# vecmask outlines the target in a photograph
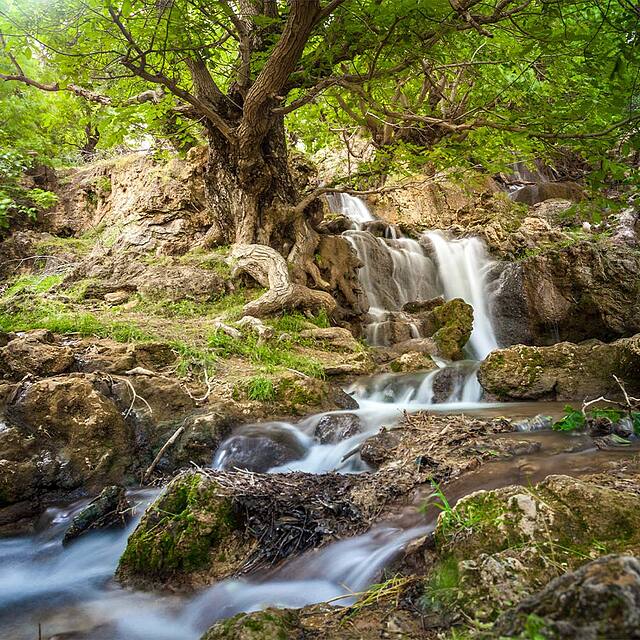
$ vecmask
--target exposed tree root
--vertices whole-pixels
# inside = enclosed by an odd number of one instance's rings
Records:
[[[243,307],[244,315],[262,317],[286,310],[297,309],[307,312],[317,312],[324,309],[330,315],[336,308],[336,302],[329,293],[311,289],[304,285],[291,282],[287,262],[276,250],[266,245],[252,244],[239,244],[234,246],[231,256],[236,262],[234,266],[233,276],[243,272],[248,274],[263,286],[270,289],[255,301],[250,302]]]

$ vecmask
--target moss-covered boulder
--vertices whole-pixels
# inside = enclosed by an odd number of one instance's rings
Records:
[[[266,609],[266,610],[248,614],[242,613],[218,623],[212,627],[202,636],[201,640],[292,640],[302,638],[304,630],[301,626],[299,611],[295,610]]]
[[[170,483],[163,493],[146,511],[140,523],[130,537],[117,569],[117,577],[121,582],[138,586],[163,586],[179,588],[196,585],[223,578],[236,572],[256,546],[256,540],[245,537],[242,519],[234,509],[231,498],[224,494],[217,483],[204,478],[196,473],[185,473],[180,475]]]
[[[620,395],[620,389],[613,376],[617,376],[624,382],[628,392],[637,394],[640,389],[640,334],[633,337],[621,339],[609,344],[595,340],[579,344],[565,342],[546,347],[537,347],[518,345],[492,352],[480,366],[478,378],[484,389],[493,396],[501,400],[547,399],[554,400],[581,400],[588,396],[606,395],[611,397]]]
[[[469,616],[485,621],[494,619],[498,614],[544,586],[550,580],[591,560],[607,553],[640,553],[640,496],[599,486],[595,484],[563,476],[551,476],[532,488],[512,486],[492,491],[479,491],[464,498],[451,510],[445,510],[439,519],[435,537],[439,559],[427,580],[426,599],[430,606],[465,612]]]
[[[574,572],[570,572],[553,580],[543,589],[500,616],[493,630],[495,637],[506,638],[536,637],[551,640],[592,640],[622,638],[631,640],[640,638],[640,560],[631,556],[610,555],[588,563]]]
[[[121,582],[137,587],[188,590],[252,569],[272,564],[337,538],[361,532],[369,526],[369,520],[357,506],[352,494],[353,486],[362,483],[357,477],[338,474],[321,475],[300,473],[278,474],[257,474],[241,471],[208,471],[186,472],[176,477],[157,500],[147,510],[138,526],[130,537],[118,567],[117,576]]]
[[[439,354],[443,357],[450,360],[459,360],[464,358],[463,349],[470,337],[473,327],[473,308],[462,299],[456,298],[438,306],[429,312],[425,320],[427,327],[427,335],[431,335],[436,344]]]

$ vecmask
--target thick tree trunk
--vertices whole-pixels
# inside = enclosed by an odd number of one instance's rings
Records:
[[[292,212],[299,196],[289,169],[283,122],[278,122],[269,132],[260,146],[254,153],[248,154],[237,145],[232,144],[216,131],[209,132],[209,156],[206,179],[212,224],[207,240],[209,244],[255,243],[270,245],[287,255],[286,249],[291,249],[295,233]]]

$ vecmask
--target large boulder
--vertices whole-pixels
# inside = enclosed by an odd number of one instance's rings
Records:
[[[619,396],[621,392],[614,375],[621,379],[629,393],[637,393],[640,389],[640,334],[630,338],[624,338],[609,344],[594,340],[580,344],[574,344],[565,342],[545,347],[534,347],[519,345],[492,352],[480,366],[478,377],[480,383],[489,394],[501,400],[549,399],[554,400],[582,400],[586,397],[609,396]]]
[[[426,335],[430,335],[436,344],[441,357],[451,360],[459,360],[464,358],[463,349],[470,337],[473,327],[473,308],[462,299],[456,298],[436,307],[430,311],[425,319],[427,326]]]
[[[562,340],[577,342],[591,338],[606,340],[629,336],[640,332],[640,315],[635,311],[640,305],[640,253],[633,247],[613,239],[575,242],[570,239],[566,243],[533,250],[521,261],[497,263],[490,275],[492,294],[492,310],[499,341],[504,344],[523,343],[548,344]]]
[[[591,559],[607,553],[640,553],[640,496],[565,476],[550,476],[545,480],[532,487],[511,486],[492,491],[479,491],[461,499],[452,510],[446,511],[439,517],[435,538],[438,560],[427,583],[426,592],[429,598],[453,609],[472,611],[478,620],[493,620],[508,607],[532,594],[565,570],[575,569]],[[437,591],[445,576],[455,583],[446,594]]]
[[[0,431],[0,458],[3,462],[3,472],[0,478],[0,526],[35,515],[43,506],[74,491],[96,493],[107,485],[119,483],[126,479],[132,468],[136,451],[136,441],[133,427],[127,422],[114,402],[95,387],[93,378],[80,374],[71,374],[23,384],[17,391],[7,409],[7,427]]]
[[[596,560],[553,580],[539,592],[527,598],[500,616],[493,629],[498,637],[521,637],[534,626],[537,636],[552,640],[597,640],[605,638],[617,638],[631,640],[640,639],[640,561],[635,557],[624,555],[611,555]]]
[[[252,568],[272,564],[286,557],[320,545],[337,537],[361,531],[367,526],[366,520],[351,498],[351,487],[359,481],[352,476],[333,474],[322,476],[300,473],[255,475],[249,472],[184,472],[172,481],[155,503],[148,508],[137,528],[130,537],[117,571],[117,578],[125,584],[147,588],[186,589],[204,585]]]

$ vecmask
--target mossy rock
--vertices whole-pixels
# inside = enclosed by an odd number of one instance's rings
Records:
[[[220,494],[218,485],[214,482],[203,482],[202,476],[190,472],[179,476],[171,482],[163,493],[146,511],[140,523],[130,537],[117,569],[117,577],[121,582],[137,586],[182,588],[190,587],[229,576],[238,570],[255,546],[255,541],[246,538],[241,517],[235,512],[231,499]]]
[[[445,511],[440,517],[435,535],[439,558],[426,584],[427,601],[436,601],[451,609],[464,611],[480,620],[493,620],[498,613],[529,595],[566,570],[572,570],[593,559],[609,553],[640,553],[640,497],[564,476],[551,476],[532,488],[513,486],[491,491],[480,491],[461,499],[452,511]],[[437,576],[442,572],[457,575],[457,583],[442,594],[434,585],[438,584]],[[457,564],[457,572],[451,572],[452,564]]]
[[[299,613],[295,610],[286,610],[268,609],[263,611],[248,614],[244,613],[239,614],[227,620],[217,623],[202,636],[201,640],[291,640],[302,637],[302,630],[300,626]]]
[[[473,308],[462,299],[457,298],[446,302],[430,311],[426,320],[428,328],[441,356],[450,360],[459,360],[464,358],[463,349],[471,335],[473,327]]]

